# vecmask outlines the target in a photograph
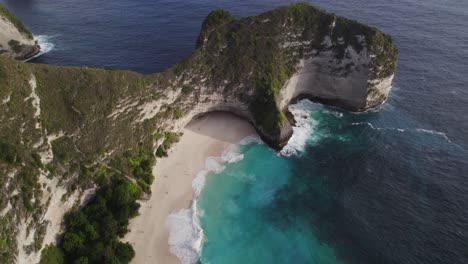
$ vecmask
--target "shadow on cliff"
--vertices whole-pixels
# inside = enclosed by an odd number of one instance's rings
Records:
[[[248,136],[257,135],[257,133],[255,129],[247,120],[228,112],[215,111],[213,112],[208,112],[193,118],[185,128],[185,129],[198,134],[228,143],[235,144],[239,143],[239,140]]]

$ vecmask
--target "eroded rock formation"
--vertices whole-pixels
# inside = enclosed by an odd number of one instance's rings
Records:
[[[81,205],[83,190],[95,188],[95,177],[103,168],[133,179],[145,192],[152,179],[138,178],[126,161],[137,155],[154,159],[154,155],[164,155],[183,127],[195,117],[211,111],[229,111],[251,122],[265,141],[275,148],[281,148],[291,136],[291,126],[284,113],[292,99],[304,96],[355,111],[362,111],[380,105],[387,97],[396,68],[397,50],[391,38],[374,28],[326,12],[307,4],[295,4],[275,9],[258,16],[238,19],[223,10],[213,11],[204,21],[196,48],[188,58],[163,73],[146,75],[125,71],[81,67],[64,67],[21,63],[8,58],[0,58],[0,186],[2,194],[0,198],[0,241],[7,241],[1,248],[0,262],[10,262],[18,254],[22,261],[37,262],[39,251],[48,243],[53,243],[64,212],[57,209],[61,199],[67,201],[65,209]],[[12,22],[0,18],[0,42],[11,37],[4,37],[7,30],[27,46],[34,47],[35,43],[26,32],[12,31]],[[7,48],[9,57],[23,59],[26,53]]]

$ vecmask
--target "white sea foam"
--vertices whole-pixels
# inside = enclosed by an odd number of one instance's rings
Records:
[[[289,110],[293,115],[296,122],[295,126],[293,128],[293,135],[289,140],[286,146],[281,150],[281,154],[287,156],[296,155],[304,150],[307,144],[307,142],[313,132],[316,121],[310,117],[309,111],[314,108],[314,103],[308,100],[303,100],[298,103],[289,106]]]
[[[304,151],[307,144],[312,144],[313,142],[318,140],[325,135],[314,135],[314,129],[318,123],[309,115],[310,111],[318,110],[322,113],[326,113],[331,114],[338,118],[344,117],[342,112],[325,109],[319,104],[310,101],[306,99],[301,101],[298,103],[289,106],[289,111],[293,114],[296,124],[293,128],[293,134],[288,143],[280,152],[283,155],[287,156],[296,155]],[[379,127],[369,122],[356,122],[350,124],[354,126],[367,126],[374,130],[388,130],[402,133],[407,132],[413,132],[430,134],[442,137],[448,142],[454,144],[445,133],[437,131],[419,128],[405,128],[383,127]]]
[[[356,126],[360,125],[364,125],[368,126],[373,129],[379,130],[380,128],[373,127],[375,126],[371,123],[367,122],[354,122],[356,123],[351,123],[351,125]]]
[[[382,127],[377,127],[372,124],[373,123],[365,122],[356,122],[358,123],[353,123],[350,125],[365,125],[375,130],[391,130],[399,132],[414,132],[430,134],[442,137],[443,138],[448,142],[452,144],[454,144],[453,143],[445,133],[437,131],[419,128],[412,129],[402,128]]]
[[[247,136],[247,137],[241,140],[239,144],[240,145],[245,145],[253,143],[258,144],[264,144],[264,143],[259,136]]]
[[[198,196],[201,192],[205,184],[206,178],[206,176],[208,172],[207,170],[203,170],[199,172],[192,182],[192,189],[194,190],[195,196]]]
[[[34,56],[25,60],[25,62],[33,59],[43,55],[51,51],[55,48],[55,45],[51,42],[50,41],[56,36],[41,35],[37,35],[39,36],[35,36],[35,40],[37,40],[38,44],[40,47],[40,52]]]
[[[430,130],[424,129],[418,128],[420,129],[416,129],[416,131],[420,132],[425,133],[441,136],[442,137],[450,143],[452,143],[452,142],[445,133],[437,131]]]
[[[194,264],[198,261],[203,239],[203,232],[200,226],[197,213],[197,205],[196,200],[193,203],[191,208],[187,209],[182,209],[175,213],[169,215],[166,221],[166,225],[169,231],[169,244],[171,253],[178,257],[182,264]]]
[[[232,163],[240,161],[244,158],[244,156],[240,151],[239,147],[236,145],[233,146],[225,150],[222,155],[222,160],[226,163]]]
[[[199,258],[204,237],[203,231],[199,222],[199,217],[204,213],[197,208],[197,199],[204,187],[206,180],[206,176],[211,172],[219,173],[225,168],[225,164],[237,162],[245,158],[240,152],[239,145],[234,145],[222,152],[222,157],[208,157],[205,162],[205,168],[199,172],[192,182],[192,187],[195,194],[195,198],[190,209],[182,209],[169,215],[166,221],[166,226],[169,231],[169,244],[171,253],[177,256],[182,264],[196,264]],[[240,145],[244,145],[249,143],[260,142],[258,137],[249,137],[242,140]]]

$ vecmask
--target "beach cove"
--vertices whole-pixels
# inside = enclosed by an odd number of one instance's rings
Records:
[[[167,218],[170,214],[190,207],[195,195],[192,186],[192,182],[200,171],[205,170],[205,163],[208,157],[220,157],[225,149],[238,143],[243,139],[249,136],[256,135],[255,129],[247,122],[229,113],[213,112],[194,120],[184,129],[184,133],[180,140],[170,151],[169,157],[159,160],[153,169],[155,180],[152,186],[152,194],[150,200],[141,202],[140,215],[130,221],[129,232],[123,240],[129,242],[135,247],[136,256],[132,263],[179,263],[177,257],[170,252],[169,242],[169,231],[166,224]]]

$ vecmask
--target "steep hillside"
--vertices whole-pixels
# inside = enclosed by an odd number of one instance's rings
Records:
[[[204,20],[196,48],[190,56],[164,73],[145,75],[127,71],[80,67],[63,67],[22,63],[8,58],[0,58],[0,179],[2,191],[0,197],[0,262],[10,263],[15,259],[22,263],[37,263],[44,245],[56,242],[65,213],[74,207],[78,208],[98,186],[100,190],[128,179],[133,187],[137,186],[143,192],[130,196],[136,199],[148,194],[153,178],[150,168],[157,156],[164,156],[185,125],[198,115],[219,110],[232,112],[251,122],[265,141],[275,148],[282,148],[293,132],[284,112],[291,101],[300,96],[305,96],[355,111],[361,111],[380,105],[387,97],[395,70],[398,52],[390,37],[372,27],[327,13],[308,4],[301,3],[278,8],[257,16],[238,19],[223,10],[214,11]],[[69,258],[79,258],[81,252],[64,249]],[[100,241],[97,236],[84,244],[92,245]],[[102,180],[116,177],[123,180],[116,183]],[[125,217],[120,223],[122,230],[126,230]],[[101,256],[94,256],[93,261],[102,261]],[[68,223],[66,228],[72,230],[73,226]],[[22,36],[29,38],[23,31]]]
[[[24,60],[29,58],[39,53],[40,49],[39,45],[35,41],[32,34],[26,26],[12,13],[2,4],[0,2],[0,55],[16,59]]]

